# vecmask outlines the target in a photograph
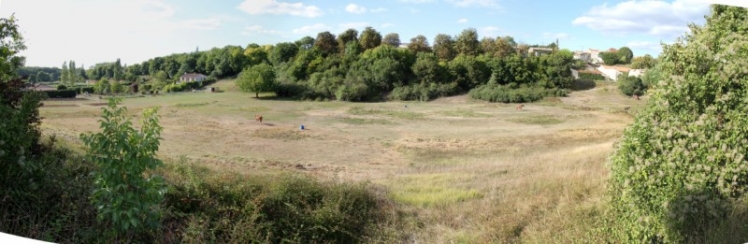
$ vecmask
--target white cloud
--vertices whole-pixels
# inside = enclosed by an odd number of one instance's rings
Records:
[[[659,52],[661,51],[661,47],[660,43],[656,43],[645,41],[633,41],[628,43],[625,45],[632,49],[635,49],[653,51]]]
[[[201,30],[213,30],[218,29],[221,25],[221,20],[217,18],[210,18],[206,19],[193,19],[185,20],[180,22],[181,27],[188,29]]]
[[[492,37],[499,36],[501,29],[497,27],[493,26],[489,26],[485,27],[477,29],[478,34],[482,37]]]
[[[350,13],[359,14],[365,13],[367,10],[366,8],[352,3],[350,4],[348,4],[345,8],[346,11]]]
[[[283,32],[276,30],[269,30],[260,25],[252,25],[244,28],[243,32],[242,30],[242,35],[261,34],[280,34]]]
[[[566,39],[570,38],[570,35],[567,33],[554,33],[547,32],[543,33],[543,35],[545,38],[560,39]]]
[[[101,62],[110,62],[120,58],[123,63],[131,64],[144,61],[154,57],[194,50],[196,46],[207,47],[217,46],[213,35],[204,35],[200,32],[218,29],[227,21],[209,14],[202,17],[191,19],[179,18],[179,9],[162,0],[101,1],[95,0],[58,0],[45,2],[43,7],[39,7],[39,1],[2,1],[0,16],[8,16],[13,12],[18,17],[21,31],[28,49],[20,54],[27,57],[27,66],[58,66],[67,60],[75,60],[77,64],[92,65]],[[70,28],[82,25],[86,27],[80,28]]]
[[[460,24],[464,23],[468,23],[468,19],[464,18],[462,18],[458,20],[457,23],[462,23]]]
[[[594,30],[609,33],[625,34],[634,33],[642,33],[665,38],[673,38],[681,35],[688,29],[686,24],[703,20],[703,16],[709,12],[709,7],[705,0],[675,0],[671,2],[658,0],[654,1],[639,1],[633,0],[619,3],[613,6],[605,4],[594,7],[583,15],[573,20],[572,23],[576,25],[582,25]]]
[[[255,15],[261,14],[289,15],[307,17],[318,17],[323,15],[321,9],[315,6],[307,6],[300,2],[296,3],[280,2],[273,0],[244,0],[237,8],[247,13]]]
[[[332,27],[329,26],[321,23],[316,23],[318,24],[303,26],[297,29],[293,29],[292,32],[296,34],[311,35],[315,35],[321,32],[327,31],[331,31]]]
[[[456,6],[459,7],[488,7],[496,8],[500,7],[496,0],[447,0],[447,2],[451,3]]]

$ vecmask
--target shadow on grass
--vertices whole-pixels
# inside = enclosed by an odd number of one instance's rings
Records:
[[[688,191],[681,194],[676,200],[669,204],[667,209],[668,215],[677,217],[669,219],[666,224],[667,228],[671,234],[682,238],[687,243],[744,243],[748,238],[748,198],[744,197],[737,199],[725,199],[714,193],[709,191],[691,192]]]
[[[590,80],[575,80],[572,85],[570,89],[573,91],[581,91],[588,90],[592,89],[596,87],[596,83],[594,81]]]

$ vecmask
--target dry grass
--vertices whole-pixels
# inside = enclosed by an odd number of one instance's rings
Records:
[[[605,207],[602,202],[607,172],[605,161],[625,126],[633,121],[631,115],[646,103],[621,96],[613,85],[598,84],[594,89],[575,92],[568,97],[528,104],[519,112],[510,104],[494,104],[470,100],[464,96],[440,99],[429,103],[365,103],[280,101],[255,99],[253,94],[237,93],[231,81],[222,81],[215,85],[226,91],[222,93],[196,93],[125,99],[124,104],[134,114],[148,106],[160,106],[164,130],[160,156],[168,158],[184,156],[214,169],[249,174],[270,174],[282,171],[292,171],[340,181],[370,181],[385,188],[403,213],[402,222],[393,224],[402,238],[395,241],[427,243],[452,243],[520,242],[539,243],[600,242],[601,235],[594,232],[601,222]],[[44,131],[75,139],[80,132],[96,130],[99,108],[85,105],[86,101],[54,101],[42,108]],[[262,113],[266,123],[261,125],[254,122],[255,113]],[[308,130],[298,130],[299,124],[304,124]]]

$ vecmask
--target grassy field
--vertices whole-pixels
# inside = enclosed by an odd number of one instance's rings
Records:
[[[164,128],[160,156],[166,160],[179,159],[198,162],[214,170],[256,175],[290,171],[314,176],[324,180],[347,182],[369,181],[386,189],[391,198],[397,202],[402,216],[392,231],[398,232],[404,242],[433,243],[451,243],[518,242],[541,243],[595,242],[606,234],[594,231],[603,221],[605,184],[607,177],[606,160],[626,125],[633,121],[633,114],[646,103],[621,96],[614,84],[599,83],[596,88],[572,93],[569,97],[549,99],[526,105],[523,110],[516,110],[513,104],[494,104],[471,100],[465,96],[444,98],[429,102],[352,103],[342,102],[307,102],[254,98],[254,94],[239,93],[230,81],[220,81],[216,85],[226,92],[218,93],[203,92],[128,98],[123,103],[135,117],[146,107],[160,107],[161,124]],[[103,101],[94,100],[47,100],[42,110],[44,133],[75,141],[81,132],[98,130],[98,119]],[[265,123],[259,124],[254,121],[255,114],[262,114]]]

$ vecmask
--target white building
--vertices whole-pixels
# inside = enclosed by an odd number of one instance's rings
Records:
[[[204,75],[197,73],[186,73],[180,77],[180,82],[203,81],[208,77]]]

